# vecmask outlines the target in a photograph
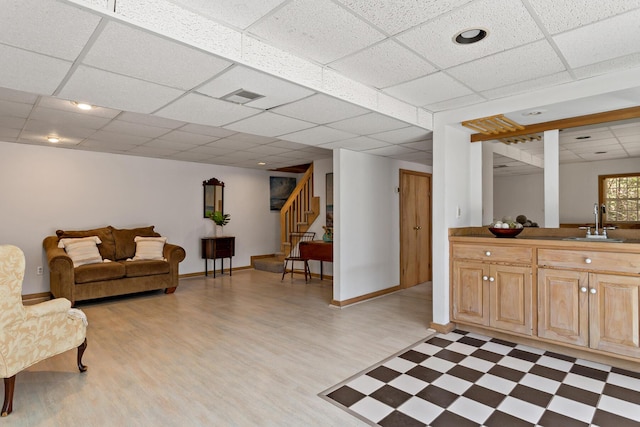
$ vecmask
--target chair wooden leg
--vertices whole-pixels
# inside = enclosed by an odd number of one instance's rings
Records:
[[[4,417],[8,415],[12,412],[12,404],[15,386],[16,375],[9,378],[4,378],[4,384],[5,392],[4,401],[2,409],[1,416]]]
[[[286,274],[286,269],[288,264],[288,260],[285,260],[285,264],[283,270],[283,275],[282,273],[281,281],[283,280]]]
[[[86,337],[82,344],[78,347],[77,356],[77,365],[80,371],[80,372],[84,372],[87,370],[87,366],[82,363],[82,358],[87,346],[87,342]]]
[[[309,279],[311,279],[311,275],[309,265],[307,260],[304,260],[305,278],[305,283],[307,283],[307,273],[309,277]]]

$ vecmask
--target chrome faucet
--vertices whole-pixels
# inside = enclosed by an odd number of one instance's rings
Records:
[[[599,235],[599,213],[600,209],[598,203],[595,203],[594,205],[595,225],[595,230],[594,234],[595,236]]]

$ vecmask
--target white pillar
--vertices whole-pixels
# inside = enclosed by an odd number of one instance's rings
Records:
[[[470,226],[481,226],[483,218],[483,198],[484,190],[483,185],[484,157],[483,142],[471,143],[470,152],[469,176],[470,180],[469,185],[469,192],[470,194],[469,205],[470,213],[469,211]]]
[[[493,191],[494,187],[493,182],[493,150],[495,143],[491,141],[484,141],[482,144],[482,186],[483,190],[482,197],[483,214],[482,219],[482,225],[490,225],[493,221]]]
[[[559,228],[559,130],[555,130],[545,131],[543,136],[544,146],[544,227],[549,228]]]

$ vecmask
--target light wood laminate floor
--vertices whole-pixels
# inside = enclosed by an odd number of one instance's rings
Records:
[[[17,376],[13,414],[0,420],[0,426],[356,426],[365,424],[316,395],[322,391],[427,336],[432,315],[430,282],[343,309],[331,308],[332,283],[315,278],[306,285],[302,277],[280,281],[280,274],[251,270],[241,270],[225,276],[182,279],[175,294],[149,293],[138,296],[77,304],[89,316],[88,347],[83,361],[90,367],[84,375],[75,368],[75,350],[37,364]]]

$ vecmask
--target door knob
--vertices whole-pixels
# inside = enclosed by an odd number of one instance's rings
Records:
[[[591,294],[596,294],[597,290],[595,288],[591,288],[590,291]]]
[[[483,280],[485,281],[488,280],[488,276],[483,276]]]
[[[587,288],[585,287],[581,287],[580,290],[581,292],[585,293],[587,292]]]
[[[494,277],[489,277],[489,281],[492,282],[496,281],[495,280]]]

